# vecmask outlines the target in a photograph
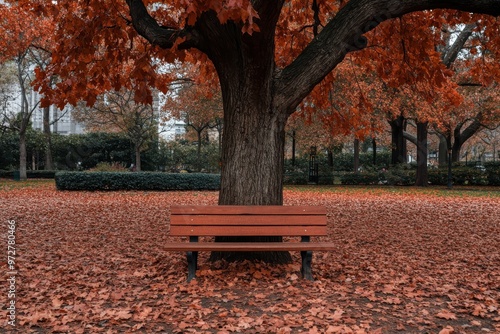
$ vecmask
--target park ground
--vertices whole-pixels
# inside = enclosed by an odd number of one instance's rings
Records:
[[[451,191],[444,188],[320,187],[288,187],[284,193],[284,205],[323,205],[327,206],[329,235],[323,240],[337,243],[339,250],[314,254],[313,262],[314,282],[300,280],[299,254],[293,253],[294,264],[275,266],[263,263],[208,263],[206,253],[201,253],[199,278],[186,284],[187,266],[184,254],[164,251],[163,246],[174,239],[168,236],[169,208],[171,204],[216,204],[218,192],[58,192],[52,181],[35,181],[19,182],[0,180],[0,240],[4,254],[0,261],[5,283],[10,276],[15,276],[15,286],[3,284],[0,293],[0,332],[37,333],[439,333],[500,333],[500,189],[456,188]],[[15,274],[10,273],[7,260],[8,229],[15,226]],[[7,302],[15,300],[15,328],[8,324]],[[5,298],[12,287],[16,295]]]

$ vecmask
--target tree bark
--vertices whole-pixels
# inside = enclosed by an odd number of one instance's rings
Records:
[[[406,120],[404,116],[400,115],[396,119],[389,121],[391,128],[391,164],[394,165],[403,164],[407,162],[407,151],[406,140],[404,136],[404,132],[406,128]]]
[[[482,128],[481,120],[482,114],[481,111],[474,119],[470,125],[461,133],[462,124],[457,125],[454,130],[454,140],[452,148],[452,162],[456,162],[460,161],[460,155],[463,144]]]
[[[50,124],[50,107],[44,107],[43,110],[43,129],[45,140],[45,164],[44,169],[47,170],[54,170],[53,163],[52,148]]]
[[[423,122],[417,121],[417,165],[416,186],[424,187],[428,186],[428,168],[427,164],[428,160],[428,122]]]
[[[448,161],[448,144],[446,136],[442,135],[443,134],[438,134],[439,141],[438,160],[439,167],[447,167]]]

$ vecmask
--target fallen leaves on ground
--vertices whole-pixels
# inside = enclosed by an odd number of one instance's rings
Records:
[[[500,197],[438,196],[433,194],[349,191],[285,190],[285,205],[325,205],[328,209],[329,236],[321,239],[338,243],[338,251],[314,253],[313,263],[314,283],[300,279],[299,254],[293,252],[294,264],[274,266],[262,263],[208,263],[208,253],[200,253],[198,279],[186,284],[187,266],[184,254],[164,251],[163,246],[174,239],[168,235],[169,206],[173,204],[216,204],[218,194],[214,192],[58,192],[50,182],[40,186],[4,188],[0,193],[1,241],[6,246],[6,220],[16,220],[16,266],[18,271],[16,282],[17,331],[25,333],[371,333],[500,333]],[[0,328],[8,329],[5,299],[1,299]],[[0,262],[6,273],[5,256]]]

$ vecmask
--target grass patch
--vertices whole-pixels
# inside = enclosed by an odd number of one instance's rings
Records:
[[[16,181],[9,179],[0,179],[0,190],[10,190],[14,189],[33,188],[55,188],[55,181],[52,179],[30,179],[23,181]]]

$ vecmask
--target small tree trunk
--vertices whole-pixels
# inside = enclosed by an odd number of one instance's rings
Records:
[[[296,133],[294,129],[292,132],[292,166],[295,166],[296,162]]]
[[[202,138],[202,130],[196,130],[197,132],[197,154],[197,164],[196,168],[198,172],[201,171],[201,156]]]
[[[328,148],[327,151],[328,165],[329,167],[333,167],[334,165],[334,157],[333,150],[330,148]]]
[[[373,157],[372,155],[373,160],[372,162],[375,167],[377,164],[377,146],[376,139],[374,136],[372,139],[372,151]]]
[[[51,141],[50,120],[50,107],[46,107],[44,108],[43,109],[43,129],[45,140],[45,165],[44,169],[47,170],[54,170],[53,166],[52,145]]]
[[[358,173],[360,164],[359,155],[360,152],[359,151],[360,146],[359,139],[357,138],[355,138],[354,143],[354,160],[353,169],[355,173]]]
[[[19,145],[20,159],[19,168],[20,176],[20,180],[27,180],[27,159],[26,138],[26,131],[22,129],[19,133]]]
[[[138,143],[137,142],[134,146],[135,150],[135,170],[139,172],[140,170],[141,172],[141,145]]]
[[[417,121],[417,165],[416,186],[424,187],[428,186],[428,168],[427,164],[428,158],[428,144],[427,140],[428,132],[428,122],[421,122]]]

